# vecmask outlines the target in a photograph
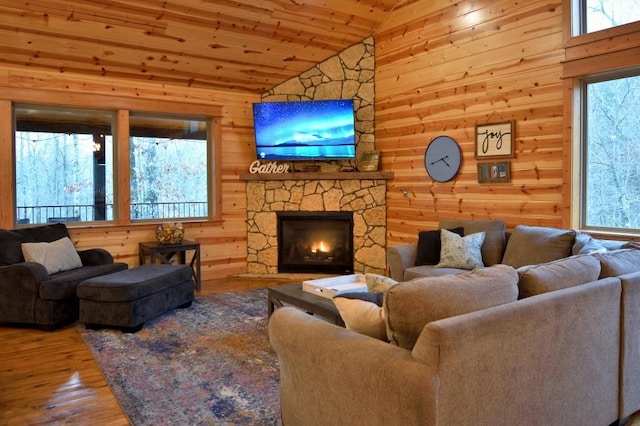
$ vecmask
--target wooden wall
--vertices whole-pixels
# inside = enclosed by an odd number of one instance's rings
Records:
[[[47,90],[47,99],[42,101],[54,103],[56,99],[72,97],[76,93],[102,94],[135,99],[160,100],[222,106],[222,218],[221,222],[187,223],[185,238],[201,242],[202,270],[203,279],[223,278],[230,274],[246,272],[246,209],[245,182],[239,181],[239,174],[247,171],[248,165],[255,159],[251,103],[259,101],[259,95],[237,92],[208,90],[94,77],[81,76],[70,73],[53,73],[33,71],[28,69],[0,67],[0,91],[4,89],[25,91],[35,88]],[[154,225],[132,225],[128,226],[99,226],[71,228],[70,233],[78,248],[101,247],[110,251],[118,261],[122,261],[134,266],[138,264],[138,242],[154,240]],[[0,201],[2,211],[13,205],[11,165],[11,129],[3,128],[0,132],[0,177],[1,182]],[[0,115],[6,117],[10,112],[10,102],[0,100]],[[13,225],[5,213],[0,218],[0,227],[9,229]],[[7,98],[0,93],[0,99]]]
[[[477,219],[502,218],[510,229],[520,223],[549,226],[565,226],[562,209],[563,161],[563,94],[561,62],[564,58],[562,1],[539,1],[488,0],[451,2],[447,0],[418,0],[405,2],[395,9],[376,34],[376,148],[381,151],[382,170],[394,170],[395,178],[389,182],[388,205],[388,246],[416,240],[418,229],[435,229],[440,218]],[[512,180],[510,184],[478,184],[474,145],[475,124],[515,120],[515,158],[511,160]],[[453,182],[434,184],[424,169],[424,152],[429,142],[438,135],[447,135],[457,140],[463,151],[462,169]],[[408,189],[408,197],[403,196],[403,189]]]

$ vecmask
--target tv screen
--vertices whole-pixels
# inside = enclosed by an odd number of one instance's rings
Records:
[[[294,160],[349,159],[355,158],[355,140],[354,107],[352,98],[343,100],[329,100],[253,103],[253,109],[257,156],[261,160]]]

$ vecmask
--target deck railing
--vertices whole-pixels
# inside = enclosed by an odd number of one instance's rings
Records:
[[[114,204],[98,205],[76,205],[52,206],[17,206],[17,224],[37,224],[67,222],[90,222],[114,219]],[[130,206],[131,220],[178,219],[183,218],[204,217],[208,216],[208,207],[206,202],[165,202],[161,203],[135,203]]]

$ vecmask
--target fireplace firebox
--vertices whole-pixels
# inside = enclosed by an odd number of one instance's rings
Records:
[[[277,212],[278,272],[301,273],[325,273],[344,274],[353,273],[354,265],[353,230],[353,212],[336,212],[326,211],[312,212]]]

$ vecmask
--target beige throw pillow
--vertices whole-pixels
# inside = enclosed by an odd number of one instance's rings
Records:
[[[25,261],[39,263],[45,266],[49,274],[81,267],[82,263],[80,258],[71,240],[67,237],[65,237],[50,243],[43,242],[33,243],[22,243],[21,247]]]
[[[386,341],[387,337],[383,308],[376,303],[376,301],[357,298],[355,294],[350,295],[355,297],[335,296],[333,300],[347,328],[359,333],[378,339]]]

